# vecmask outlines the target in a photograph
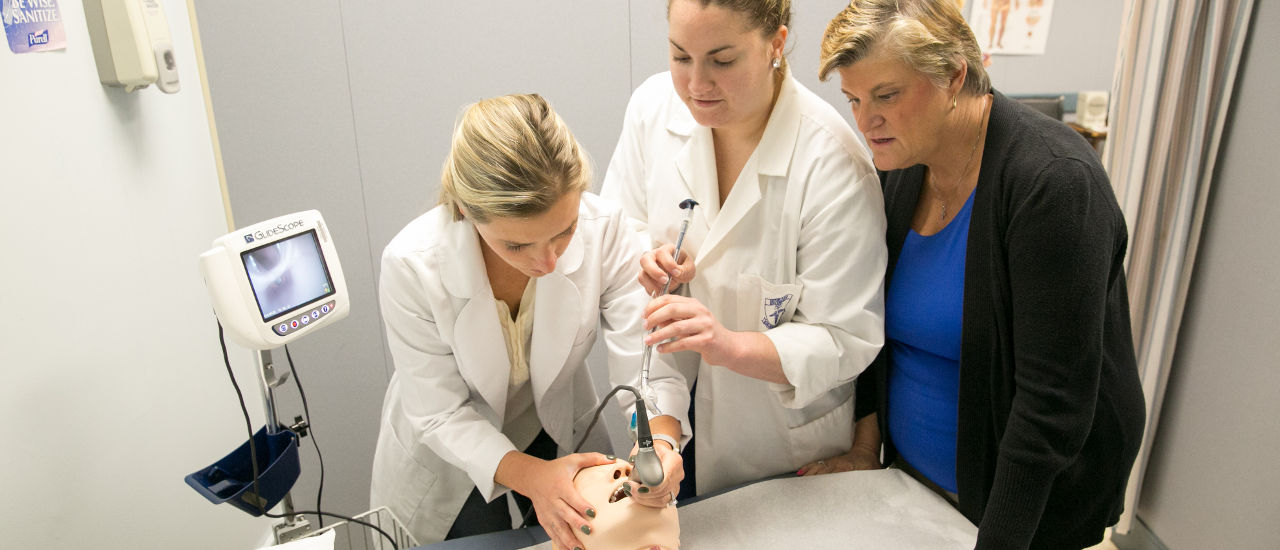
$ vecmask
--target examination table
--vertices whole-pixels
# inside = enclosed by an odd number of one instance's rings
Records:
[[[680,503],[681,550],[805,549],[894,548],[920,550],[973,548],[978,529],[943,499],[900,470],[890,469],[803,477],[787,476],[755,482]],[[541,527],[457,539],[424,546],[420,550],[551,549],[551,545]]]

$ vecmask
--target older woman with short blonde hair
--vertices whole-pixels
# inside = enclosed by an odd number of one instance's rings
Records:
[[[1145,414],[1130,329],[1124,263],[1128,231],[1107,177],[1091,147],[1075,131],[992,90],[974,36],[951,0],[854,0],[830,22],[821,48],[821,76],[836,72],[859,129],[869,146],[884,187],[889,261],[886,276],[886,346],[870,369],[860,377],[856,435],[850,452],[811,466],[816,474],[833,469],[880,467],[881,456],[951,500],[979,529],[977,548],[1080,548],[1095,545],[1121,512],[1126,481],[1141,440]]]

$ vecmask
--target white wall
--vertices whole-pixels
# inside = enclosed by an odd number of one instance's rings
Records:
[[[1280,76],[1276,72],[1276,52],[1280,50],[1280,3],[1257,1],[1251,31],[1240,72],[1207,209],[1201,241],[1167,391],[1138,508],[1138,517],[1172,550],[1207,548],[1280,549],[1280,472],[1275,466],[1280,450],[1280,401],[1276,395],[1280,382],[1280,291],[1274,275],[1280,266],[1280,247],[1274,237],[1280,230],[1280,220],[1276,216],[1280,195],[1274,163],[1280,114],[1275,107],[1275,91],[1280,88]]]
[[[80,2],[60,2],[69,45],[66,51],[17,55],[0,48],[0,243],[4,267],[0,271],[0,356],[4,379],[0,386],[0,536],[8,548],[253,548],[268,524],[227,506],[213,506],[184,484],[182,477],[222,457],[247,437],[216,343],[216,329],[196,265],[197,256],[227,230],[185,2],[166,0],[167,11],[184,88],[175,96],[148,89],[131,94],[99,84]],[[245,388],[255,411],[259,409],[256,388]],[[252,380],[241,368],[241,381]]]

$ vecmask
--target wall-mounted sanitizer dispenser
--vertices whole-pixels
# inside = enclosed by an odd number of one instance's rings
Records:
[[[176,62],[166,18],[160,0],[84,0],[84,11],[100,79],[103,84],[123,87],[130,92],[154,83],[164,93],[177,93],[180,88]]]

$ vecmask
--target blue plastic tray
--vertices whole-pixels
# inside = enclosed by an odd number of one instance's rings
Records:
[[[215,505],[226,502],[254,516],[261,516],[261,510],[270,510],[288,493],[300,474],[296,435],[286,428],[274,434],[267,434],[265,426],[253,435],[259,471],[258,486],[260,493],[255,494],[250,456],[250,448],[248,440],[234,451],[212,465],[186,476],[185,482]]]

